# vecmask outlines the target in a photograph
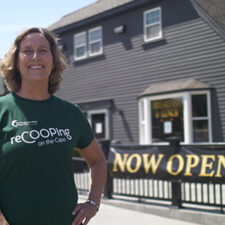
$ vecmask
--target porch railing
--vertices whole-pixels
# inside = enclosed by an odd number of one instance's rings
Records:
[[[149,179],[128,179],[114,178],[111,187],[106,187],[106,189],[112,189],[112,191],[104,193],[105,197],[109,198],[113,198],[113,196],[121,196],[134,197],[139,199],[148,199],[162,201],[166,201],[171,202],[171,206],[179,208],[183,206],[183,204],[199,205],[215,207],[222,213],[224,213],[225,203],[225,184],[198,183],[182,182],[179,184],[181,188],[180,191],[180,195],[178,190],[174,190],[173,182],[169,181]],[[88,192],[89,188],[89,172],[83,173],[75,173],[75,182],[79,191],[83,193]]]
[[[104,196],[108,198],[112,198],[115,196],[123,196],[134,197],[139,199],[147,199],[152,200],[165,201],[169,202],[171,206],[179,208],[189,204],[193,205],[198,205],[207,206],[219,209],[221,213],[224,213],[225,203],[225,184],[215,183],[205,183],[183,182],[177,182],[165,180],[147,179],[139,179],[117,178],[113,178],[108,175],[108,177],[104,192]],[[74,178],[75,176],[75,181],[78,191],[83,192],[87,192],[89,189],[89,174],[88,170],[87,165],[83,171],[75,171]],[[106,155],[107,152],[108,144],[104,144],[106,145],[102,145],[103,151]],[[80,159],[74,159],[74,160],[80,163]]]

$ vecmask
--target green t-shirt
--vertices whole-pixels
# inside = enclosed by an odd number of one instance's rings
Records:
[[[46,100],[40,101],[31,100],[22,98],[14,94],[9,94],[0,98],[0,208],[8,221],[10,225],[71,225],[73,219],[72,212],[77,203],[77,191],[74,182],[74,178],[72,162],[72,153],[74,147],[83,148],[89,145],[93,138],[93,133],[85,116],[77,106],[53,96]]]

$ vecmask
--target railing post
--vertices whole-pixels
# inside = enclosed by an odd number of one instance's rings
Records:
[[[182,206],[181,182],[179,181],[172,181],[172,207],[177,208],[181,208]],[[170,147],[171,151],[172,151],[176,152],[180,150],[180,137],[173,136],[166,139],[170,142]]]
[[[110,174],[108,170],[107,171],[107,177],[106,184],[104,190],[104,197],[110,199],[112,198],[113,186],[113,179],[114,178],[110,177]]]
[[[110,199],[112,198],[113,186],[113,180],[111,176],[110,175],[108,168],[107,169],[107,178],[106,183],[104,189],[104,197]],[[99,140],[99,144],[101,145],[101,148],[105,156],[106,160],[107,160],[109,151],[110,149],[110,141],[108,140]]]
[[[172,181],[172,207],[177,208],[181,208],[182,206],[181,190],[181,182],[179,181]]]

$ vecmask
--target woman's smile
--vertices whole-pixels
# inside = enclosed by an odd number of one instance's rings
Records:
[[[28,67],[30,68],[28,69],[35,70],[42,70],[40,69],[44,68],[44,66],[38,65],[32,65]]]

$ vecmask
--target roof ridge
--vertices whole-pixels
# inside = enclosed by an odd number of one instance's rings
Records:
[[[48,27],[49,30],[55,30],[69,25],[94,16],[105,12],[121,6],[131,2],[135,0],[98,0],[84,7],[67,14],[62,17],[57,21],[49,26]]]

